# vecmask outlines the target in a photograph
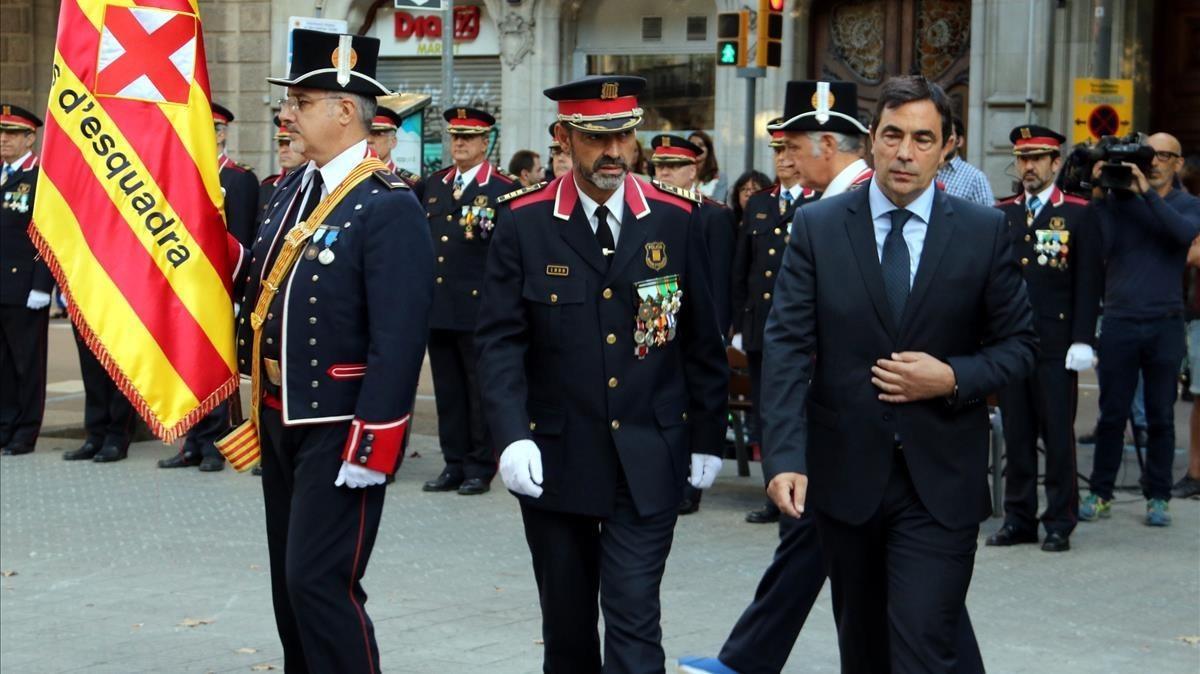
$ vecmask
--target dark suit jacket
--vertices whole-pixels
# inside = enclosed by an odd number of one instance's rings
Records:
[[[0,284],[0,305],[25,307],[31,289],[49,293],[53,287],[54,280],[47,266],[40,256],[27,231],[32,217],[39,171],[37,155],[31,155],[0,189]]]
[[[488,261],[476,339],[479,379],[487,420],[499,449],[521,439],[534,439],[541,451],[544,473],[543,494],[539,499],[519,498],[532,507],[604,517],[611,513],[622,468],[638,512],[646,516],[678,507],[693,452],[720,454],[725,424],[728,371],[709,289],[708,264],[697,205],[662,191],[632,175],[625,181],[625,210],[611,266],[608,270],[579,200],[571,173],[535,191],[515,198],[501,207]],[[638,282],[676,276],[683,297],[671,338],[638,358],[635,337],[639,307],[635,286]]]
[[[259,211],[260,187],[259,182],[254,173],[245,166],[230,161],[224,162],[219,172],[219,180],[224,193],[224,205],[227,228],[238,240],[242,245],[248,248],[252,247],[261,217]]]
[[[901,321],[894,320],[887,302],[866,188],[807,205],[798,210],[776,288],[776,301],[766,329],[763,394],[768,477],[783,472],[801,472],[809,476],[808,502],[823,513],[853,525],[863,523],[878,510],[891,470],[896,437],[922,503],[939,523],[954,529],[976,524],[990,514],[987,478],[989,427],[985,396],[1032,372],[1037,346],[1030,305],[1002,213],[937,191],[916,277]],[[880,401],[869,370],[876,360],[898,351],[923,351],[950,364],[959,387],[954,401],[939,399],[896,405]]]

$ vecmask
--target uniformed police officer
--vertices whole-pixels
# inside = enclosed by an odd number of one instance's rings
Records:
[[[1100,236],[1085,200],[1066,194],[1053,183],[1062,163],[1061,146],[1065,137],[1049,128],[1022,124],[1009,134],[1023,191],[997,205],[1006,215],[1015,253],[1020,263],[1034,310],[1035,325],[1040,341],[1040,353],[1035,374],[1004,389],[1000,398],[1006,445],[1005,522],[987,541],[988,546],[1002,546],[1038,542],[1038,436],[1045,449],[1045,476],[1046,506],[1040,520],[1047,533],[1041,549],[1052,552],[1069,551],[1069,538],[1078,520],[1078,501],[1074,433],[1078,373],[1093,367],[1093,342],[1103,283]]]
[[[408,188],[369,152],[366,140],[378,95],[389,93],[375,78],[378,39],[296,29],[290,75],[268,81],[288,87],[279,118],[304,145],[309,162],[281,182],[253,249],[238,325],[238,360],[242,372],[258,379],[253,388],[262,392],[257,419],[262,445],[263,486],[275,616],[288,671],[335,672],[380,672],[379,653],[360,581],[371,554],[383,506],[386,476],[398,468],[424,353],[433,283],[432,248],[419,205]]]
[[[505,484],[519,499],[541,601],[545,671],[584,674],[601,672],[597,593],[605,622],[604,672],[663,672],[659,591],[684,484],[707,488],[720,470],[728,371],[711,295],[706,252],[697,206],[630,174],[642,112],[636,97],[646,85],[640,77],[596,76],[548,89],[545,94],[559,105],[558,140],[573,159],[573,171],[545,186],[519,190],[500,210],[486,273],[477,337],[480,377],[489,424],[503,452],[499,466]]]
[[[0,104],[0,257],[0,416],[0,450],[5,456],[32,453],[42,425],[45,398],[49,309],[53,279],[47,266],[41,259],[27,232],[32,217],[38,174],[38,157],[33,152],[37,129],[43,122],[30,111],[11,104]]]
[[[455,491],[466,496],[487,493],[496,471],[496,451],[487,424],[480,396],[473,335],[483,287],[484,268],[496,218],[497,198],[519,187],[508,177],[498,172],[486,159],[488,138],[496,119],[485,111],[464,107],[451,107],[444,111],[454,164],[423,180],[421,193],[434,241],[437,273],[429,345],[429,358],[435,391],[439,438],[446,466],[437,477],[424,483],[424,491]]]
[[[234,120],[234,115],[229,109],[216,103],[212,103],[212,111],[218,149],[219,176],[224,195],[225,211],[227,228],[246,248],[252,244],[258,223],[258,190],[259,182],[250,166],[236,162],[226,154],[226,142],[229,126]]]
[[[114,462],[126,458],[130,442],[137,423],[135,409],[115,383],[87,344],[77,328],[73,326],[85,396],[84,422],[86,434],[84,442],[80,447],[63,453],[63,459],[69,461],[92,460],[97,463]]]
[[[560,122],[556,120],[549,125],[548,129],[551,139],[548,148],[551,161],[546,168],[546,182],[570,173],[572,167],[572,163],[570,155],[564,151],[561,144],[558,140],[556,134],[556,128]]]
[[[732,262],[731,290],[733,345],[746,353],[749,369],[753,407],[752,436],[757,443],[761,432],[761,389],[763,334],[771,305],[775,281],[786,245],[785,240],[792,216],[798,206],[820,196],[801,185],[794,161],[784,150],[782,131],[772,131],[770,145],[774,154],[777,183],[770,188],[751,196],[745,207]],[[746,520],[753,523],[768,523],[778,521],[779,511],[768,499],[763,507],[747,514]],[[768,126],[783,122],[782,117],[769,121]]]
[[[259,189],[259,223],[265,217],[265,213],[275,191],[286,175],[296,168],[304,164],[305,160],[302,153],[302,143],[293,140],[289,131],[281,122],[277,114],[273,119],[273,123],[276,129],[274,136],[277,150],[277,158],[280,168],[279,172],[270,176],[261,182]]]
[[[396,165],[392,156],[393,151],[397,145],[397,132],[402,122],[401,116],[397,112],[379,102],[375,116],[372,121],[371,131],[368,141],[370,147],[389,169],[407,183],[410,188],[416,186],[420,181],[420,176],[402,167]]]

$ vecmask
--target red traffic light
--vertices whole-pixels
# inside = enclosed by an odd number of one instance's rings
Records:
[[[769,10],[774,11],[783,12],[785,4],[785,0],[769,0]]]

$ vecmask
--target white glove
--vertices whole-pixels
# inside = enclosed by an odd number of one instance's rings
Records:
[[[704,490],[712,486],[723,465],[721,457],[709,454],[691,453],[691,469],[688,482],[695,488]]]
[[[49,293],[36,290],[31,290],[27,298],[26,307],[31,310],[40,310],[45,308],[50,305],[51,297]]]
[[[335,482],[335,486],[346,486],[351,489],[367,487],[382,484],[387,480],[385,473],[343,461]]]
[[[731,346],[739,351],[744,351],[742,344],[743,344],[743,337],[742,333],[736,333],[732,338],[731,342]]]
[[[540,450],[532,440],[519,440],[510,444],[502,453],[499,463],[499,471],[503,482],[508,489],[519,494],[537,498],[542,494],[543,473]]]
[[[1082,372],[1093,368],[1095,364],[1095,354],[1093,348],[1089,345],[1085,343],[1075,343],[1070,346],[1065,359],[1065,369],[1072,370],[1078,372]]]

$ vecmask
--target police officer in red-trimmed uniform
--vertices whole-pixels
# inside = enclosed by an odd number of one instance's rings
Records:
[[[397,132],[402,122],[401,116],[395,111],[380,102],[371,126],[371,133],[368,139],[368,144],[389,169],[408,184],[410,188],[416,186],[420,181],[420,176],[414,173],[396,165],[392,157],[392,152],[397,144]]]
[[[42,425],[45,398],[49,309],[53,279],[47,266],[41,259],[27,232],[32,216],[38,176],[38,158],[32,149],[42,120],[29,111],[11,104],[1,104],[0,109],[0,263],[0,417],[0,450],[5,456],[32,453]]]
[[[573,156],[573,171],[544,186],[533,186],[514,193],[500,210],[488,262],[476,339],[484,404],[497,445],[504,448],[499,467],[505,485],[518,496],[543,611],[544,672],[592,674],[602,671],[598,608],[605,615],[604,672],[663,672],[659,592],[684,484],[707,488],[720,470],[728,376],[722,341],[711,296],[707,256],[696,204],[661,190],[630,173],[642,111],[636,100],[646,81],[639,77],[595,76],[546,90],[546,95],[558,103],[560,144]]]
[[[1049,553],[1070,550],[1069,538],[1078,520],[1078,497],[1074,431],[1078,372],[1093,367],[1095,330],[1103,284],[1102,243],[1087,201],[1063,192],[1053,182],[1062,164],[1061,147],[1067,138],[1049,128],[1024,124],[1013,129],[1010,138],[1023,191],[997,204],[1006,216],[1015,254],[1020,264],[1034,311],[1034,325],[1041,343],[1035,374],[1006,386],[1000,396],[1006,451],[1004,524],[986,540],[991,547],[1038,542],[1038,438],[1045,449],[1045,475],[1046,507],[1039,518],[1047,533],[1041,548]]]
[[[229,126],[235,119],[233,113],[226,107],[213,102],[212,110],[219,154],[218,160],[220,184],[224,192],[225,213],[227,228],[246,248],[251,246],[257,230],[258,219],[258,190],[259,182],[250,166],[235,161],[226,154],[226,140]]]
[[[420,207],[410,190],[368,151],[366,139],[377,96],[389,93],[375,78],[378,39],[297,29],[293,33],[293,57],[289,77],[268,80],[288,89],[279,118],[303,144],[309,161],[280,184],[252,252],[238,324],[238,362],[243,374],[258,373],[262,394],[258,423],[262,445],[262,475],[275,616],[288,672],[380,672],[379,653],[360,582],[371,554],[383,506],[386,476],[399,467],[425,348],[433,281],[432,248]],[[286,246],[289,234],[304,246],[290,271],[273,287],[266,283]],[[336,204],[319,223],[310,222],[332,203]],[[260,294],[266,294],[270,303],[259,313]],[[316,228],[306,240],[297,234],[315,224]],[[253,362],[256,337],[261,361]]]
[[[266,212],[275,191],[289,173],[296,168],[304,164],[305,160],[300,150],[300,143],[293,144],[293,140],[289,131],[281,122],[277,114],[272,120],[276,130],[274,137],[276,144],[277,161],[279,162],[280,172],[272,175],[262,181],[259,188],[259,224],[266,216]]]
[[[521,187],[486,161],[489,134],[496,120],[485,111],[465,107],[448,107],[444,112],[454,164],[425,179],[419,189],[433,237],[437,271],[429,346],[429,357],[435,391],[439,439],[446,465],[438,476],[423,485],[425,492],[456,491],[464,496],[486,493],[496,472],[496,451],[484,414],[476,368],[474,332],[483,289],[484,267],[495,224],[499,197]]]

